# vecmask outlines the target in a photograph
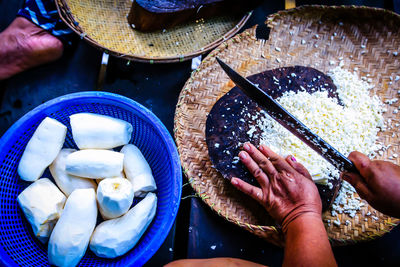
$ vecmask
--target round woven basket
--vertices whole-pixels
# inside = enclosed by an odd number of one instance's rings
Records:
[[[369,80],[375,87],[371,93],[379,96],[383,101],[397,97],[400,84],[395,77],[400,75],[400,16],[387,10],[363,7],[348,7],[304,6],[297,8],[279,12],[268,17],[266,24],[271,30],[268,40],[258,40],[255,36],[256,28],[249,29],[225,42],[207,56],[185,85],[179,98],[175,116],[175,136],[185,175],[200,198],[216,212],[227,220],[277,245],[285,245],[281,232],[259,204],[235,189],[213,168],[209,158],[205,137],[205,126],[207,115],[217,100],[231,89],[234,85],[224,73],[215,60],[216,55],[244,75],[248,76],[269,69],[287,66],[300,65],[313,67],[326,73],[341,61],[344,69],[355,71],[359,76]],[[353,218],[344,213],[337,215],[342,223],[338,226],[331,223],[337,217],[332,217],[330,211],[324,212],[323,217],[329,237],[333,245],[342,245],[375,238],[391,230],[400,221],[376,211],[366,203]],[[391,156],[399,150],[399,135],[396,127],[388,127],[387,131],[379,133],[379,141],[391,146],[379,159],[389,160],[399,164],[400,160]],[[400,114],[392,111],[398,107],[387,105],[388,112],[384,113],[385,120],[391,119],[393,125],[400,122]]]
[[[237,33],[244,25],[251,15],[251,12],[247,13],[244,17],[240,18],[228,17],[218,17],[205,20],[201,19],[197,21],[172,28],[167,30],[148,33],[144,33],[131,28],[126,18],[130,10],[132,4],[132,0],[55,0],[60,18],[75,32],[83,39],[95,47],[103,51],[106,51],[115,56],[124,58],[128,60],[151,63],[167,63],[184,61],[202,54],[214,48]]]

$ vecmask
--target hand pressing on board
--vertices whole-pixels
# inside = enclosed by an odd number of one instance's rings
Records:
[[[249,184],[237,178],[232,178],[231,183],[239,190],[249,195],[261,204],[276,221],[282,225],[282,229],[286,239],[285,253],[283,266],[336,266],[336,264],[321,217],[322,206],[318,191],[308,172],[303,165],[297,162],[293,156],[289,156],[284,158],[275,153],[267,146],[261,145],[258,149],[250,143],[246,143],[243,147],[244,151],[239,152],[239,157],[242,162],[256,179],[262,188],[258,187]]]
[[[400,166],[396,165],[392,163],[378,160],[371,160],[364,154],[355,151],[350,154],[348,158],[352,161],[360,173],[361,175],[346,172],[342,173],[342,178],[354,186],[360,197],[366,200],[371,206],[387,215],[400,218]]]
[[[261,188],[253,186],[237,178],[232,178],[231,182],[236,188],[249,195],[265,207],[268,212],[278,223],[282,225],[283,231],[286,232],[289,224],[298,217],[307,214],[321,219],[322,205],[317,188],[312,180],[311,176],[302,164],[298,163],[293,156],[289,156],[285,159],[274,152],[266,146],[262,145],[258,149],[251,144],[247,143],[243,145],[244,151],[240,152],[239,156],[242,162],[259,183]]]

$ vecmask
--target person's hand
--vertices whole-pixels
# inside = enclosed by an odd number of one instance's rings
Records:
[[[371,206],[387,215],[400,218],[400,167],[392,163],[378,160],[371,161],[367,156],[359,152],[352,152],[348,157],[354,164],[361,175],[347,172],[342,173],[342,179],[347,181],[355,187],[357,193],[371,205]]]
[[[249,184],[237,178],[232,178],[231,183],[241,191],[249,195],[264,206],[269,213],[277,222],[281,224],[285,234],[288,224],[300,216],[306,214],[315,216],[321,219],[322,206],[320,197],[317,188],[312,180],[311,176],[302,164],[298,163],[293,156],[288,156],[286,159],[273,152],[271,149],[264,145],[260,146],[259,150],[251,144],[247,143],[243,147],[245,151],[241,151],[239,154],[240,159],[260,184],[261,188]]]

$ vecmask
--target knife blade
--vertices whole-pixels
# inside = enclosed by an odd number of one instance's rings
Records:
[[[311,131],[311,130],[295,117],[291,114],[269,95],[253,83],[235,71],[229,66],[217,57],[216,58],[217,61],[228,76],[247,96],[253,100],[269,114],[273,119],[279,123],[320,155],[326,160],[339,170],[348,172],[359,173],[352,162],[320,137]]]

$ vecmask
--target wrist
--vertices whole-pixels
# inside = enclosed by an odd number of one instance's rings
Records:
[[[286,236],[290,229],[291,230],[296,229],[301,231],[312,226],[319,225],[319,224],[323,225],[321,214],[321,213],[314,211],[304,211],[302,212],[298,212],[291,214],[286,217],[282,223],[282,230],[285,236]]]

